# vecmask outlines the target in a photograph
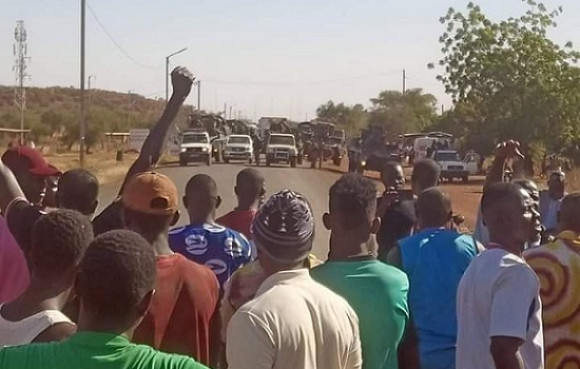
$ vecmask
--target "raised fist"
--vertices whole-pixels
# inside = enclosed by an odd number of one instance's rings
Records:
[[[510,140],[499,143],[496,147],[496,154],[498,157],[502,157],[510,159],[513,158],[524,158],[524,156],[520,150],[520,142],[513,140]]]
[[[177,97],[184,98],[188,96],[191,91],[192,85],[195,78],[191,72],[187,68],[183,67],[177,67],[171,72],[171,77],[173,89],[173,95]]]

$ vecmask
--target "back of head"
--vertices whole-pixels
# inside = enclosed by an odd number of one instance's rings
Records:
[[[93,233],[92,226],[88,218],[77,211],[61,209],[42,216],[35,224],[33,228],[31,249],[29,255],[29,264],[33,273],[39,273],[44,276],[49,275],[56,275],[76,268],[89,244],[93,239]]]
[[[433,187],[423,191],[418,197],[416,207],[418,220],[421,228],[442,227],[446,225],[452,218],[452,204],[450,196],[437,187]]]
[[[115,230],[103,234],[94,239],[85,254],[80,266],[76,291],[84,305],[90,310],[104,319],[111,319],[121,321],[131,317],[138,319],[140,305],[146,295],[153,290],[156,276],[156,259],[153,249],[144,238],[131,231],[125,230]]]
[[[502,182],[497,183],[493,183],[486,188],[481,201],[481,208],[484,222],[490,230],[490,233],[495,224],[499,225],[505,223],[503,216],[516,207],[521,207],[521,201],[522,197],[521,193],[522,187],[514,183]],[[506,224],[506,227],[511,226]]]
[[[373,181],[363,176],[352,173],[344,174],[344,175],[334,183],[329,192],[330,201],[329,205],[331,214],[338,217],[343,227],[350,229],[355,228],[366,222],[372,221],[375,217],[377,202],[377,192],[376,187]]]
[[[238,196],[254,197],[251,200],[258,198],[264,195],[264,188],[265,178],[259,170],[252,168],[246,168],[239,172],[236,178],[236,192]]]
[[[197,174],[190,179],[186,185],[185,195],[188,199],[191,198],[200,196],[205,197],[212,197],[217,196],[218,193],[217,184],[214,179],[210,176],[206,174]]]
[[[259,249],[260,255],[265,254],[271,259],[278,263],[288,265],[301,263],[307,258],[312,246],[314,235],[314,217],[309,204],[305,197],[290,190],[285,190],[271,196],[257,213],[252,224],[252,232],[255,242]]]
[[[150,240],[159,234],[167,232],[171,224],[175,219],[178,214],[178,194],[177,189],[171,179],[162,174],[151,172],[145,172],[137,175],[130,179],[123,190],[121,198],[123,206],[125,210],[125,221],[128,228],[133,230]]]
[[[99,186],[98,179],[91,173],[83,169],[73,169],[64,173],[59,180],[58,185],[58,197],[59,207],[76,210],[86,215],[92,215],[96,209],[99,192]]]
[[[441,169],[437,162],[431,159],[424,159],[414,163],[414,166],[411,180],[414,192],[418,194],[426,189],[437,186],[440,178]]]
[[[567,195],[563,198],[558,216],[559,220],[559,226],[561,231],[571,230],[580,235],[580,192],[576,192]]]
[[[197,174],[188,181],[185,191],[185,200],[191,223],[203,223],[209,218],[213,218],[216,209],[219,205],[220,201],[218,194],[217,184],[211,176],[204,174]]]

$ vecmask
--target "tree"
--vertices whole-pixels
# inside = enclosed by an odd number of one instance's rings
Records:
[[[578,139],[580,131],[580,74],[575,66],[580,54],[572,49],[571,42],[562,47],[547,38],[548,31],[557,26],[555,19],[562,13],[562,7],[549,12],[544,5],[533,0],[524,0],[529,9],[520,17],[494,22],[487,18],[479,6],[469,2],[466,14],[450,8],[447,14],[439,20],[447,28],[440,38],[443,56],[438,64],[445,69],[438,77],[456,103],[469,107],[472,123],[468,134],[490,136],[496,139],[516,138],[527,145],[539,140],[546,141],[552,148]]]
[[[353,106],[344,105],[344,103],[336,104],[332,101],[328,101],[327,103],[320,106],[317,110],[317,119],[328,121],[335,124],[350,134],[356,134],[361,129],[365,128],[367,124],[368,115],[364,107],[360,103]]]
[[[381,125],[389,132],[397,134],[422,131],[434,121],[437,101],[433,95],[424,93],[422,89],[417,88],[407,91],[404,96],[403,93],[398,91],[388,90],[382,91],[377,98],[371,98],[372,108],[370,114],[370,123]]]

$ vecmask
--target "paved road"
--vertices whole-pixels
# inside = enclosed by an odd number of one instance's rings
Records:
[[[266,188],[269,195],[286,188],[292,189],[305,195],[310,202],[316,217],[316,238],[313,250],[316,256],[325,260],[328,252],[328,245],[329,233],[322,224],[322,214],[327,211],[328,203],[328,190],[340,174],[329,170],[315,170],[305,167],[291,168],[287,166],[274,166],[269,168],[260,167],[266,178]],[[216,181],[223,201],[221,206],[218,210],[218,216],[230,211],[236,204],[236,199],[233,190],[236,174],[244,168],[244,164],[215,164],[210,167],[193,164],[187,167],[170,166],[158,169],[158,171],[167,175],[175,182],[180,194],[184,193],[185,186],[190,177],[199,173],[210,174]],[[107,186],[101,190],[100,202],[102,206],[109,204],[115,197],[119,186]],[[187,224],[188,220],[185,210],[181,204],[180,212],[182,214],[179,225]]]

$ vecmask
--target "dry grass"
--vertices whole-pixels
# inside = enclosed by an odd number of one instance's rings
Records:
[[[117,182],[122,179],[138,155],[132,154],[125,153],[124,158],[122,162],[116,162],[116,152],[97,152],[86,156],[86,163],[85,167],[99,179],[100,184],[104,185]],[[56,167],[63,172],[71,169],[80,167],[78,153],[67,153],[65,154],[47,155],[46,158],[48,162]]]

